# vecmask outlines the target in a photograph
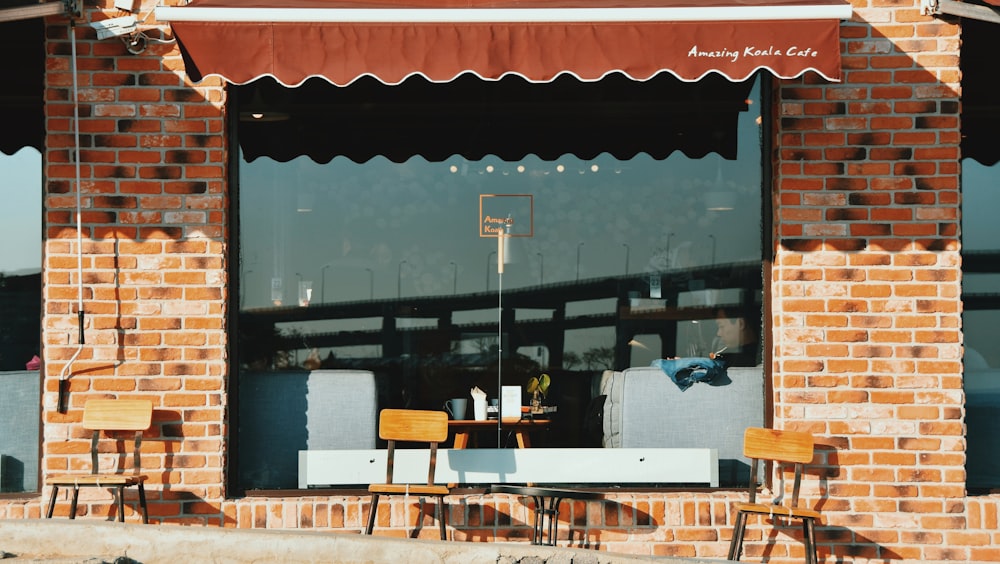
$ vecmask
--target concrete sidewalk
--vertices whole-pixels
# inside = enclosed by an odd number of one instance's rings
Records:
[[[449,564],[489,563],[508,564],[632,564],[655,562],[718,563],[722,560],[632,556],[580,548],[565,548],[534,546],[522,543],[479,543],[400,539],[350,534],[299,531],[251,530],[163,525],[147,525],[88,520],[42,519],[38,520],[0,520],[0,552],[8,555],[4,563],[86,564],[269,563],[295,564],[301,563],[348,564],[392,563]]]

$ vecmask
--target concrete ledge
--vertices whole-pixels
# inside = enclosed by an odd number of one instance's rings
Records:
[[[682,559],[633,556],[580,548],[545,547],[519,543],[474,543],[391,538],[342,533],[281,530],[253,530],[165,525],[146,525],[93,520],[41,519],[37,520],[0,520],[0,550],[19,558],[39,561],[112,562],[124,556],[120,561],[146,564],[279,562],[283,563],[366,564],[382,562],[432,564],[436,563],[575,564],[624,564],[658,562],[717,563],[721,561],[709,559]]]

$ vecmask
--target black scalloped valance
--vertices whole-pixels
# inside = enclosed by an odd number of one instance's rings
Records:
[[[1000,98],[997,94],[996,83],[996,36],[1000,29],[1000,24],[969,19],[962,19],[962,35],[963,39],[961,59],[962,77],[962,139],[961,150],[964,158],[971,158],[985,165],[990,166],[1000,161],[1000,144],[997,140],[997,133],[1000,129]]]
[[[0,58],[0,106],[4,112],[4,122],[0,130],[0,153],[13,154],[24,147],[33,147],[41,151],[43,147],[44,136],[43,94],[45,61],[43,20],[35,19],[0,23],[0,52],[7,54]]]
[[[491,154],[512,161],[531,154],[550,161],[568,153],[588,160],[604,152],[624,160],[643,152],[661,160],[678,150],[695,159],[714,152],[730,159],[736,158],[738,116],[748,110],[747,99],[753,80],[737,84],[715,74],[696,82],[683,82],[666,73],[641,83],[616,73],[596,82],[583,82],[565,75],[549,83],[532,83],[515,76],[487,82],[469,73],[447,83],[433,83],[417,75],[398,85],[386,85],[373,78],[364,78],[342,88],[315,78],[296,88],[287,88],[268,78],[236,88],[239,144],[247,161],[265,157],[284,162],[305,155],[322,164],[340,155],[361,163],[379,155],[399,163],[417,155],[434,162],[457,155],[474,161]]]

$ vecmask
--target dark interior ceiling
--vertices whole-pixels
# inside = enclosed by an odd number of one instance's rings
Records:
[[[534,84],[514,75],[498,81],[484,81],[470,73],[447,83],[431,83],[418,75],[392,87],[367,76],[346,87],[336,87],[321,79],[311,79],[298,88],[286,88],[268,78],[234,88],[238,111],[232,113],[240,117],[239,144],[248,161],[265,156],[282,162],[304,155],[322,163],[341,155],[361,163],[379,155],[400,163],[418,154],[430,161],[441,161],[457,155],[474,161],[491,154],[513,162],[531,153],[549,161],[570,153],[586,160],[606,152],[624,160],[644,152],[660,160],[679,150],[695,159],[713,152],[730,159],[736,158],[738,113],[748,110],[747,97],[753,82],[733,83],[715,74],[695,83],[683,83],[667,73],[642,83],[616,73],[596,82],[582,82],[567,74],[550,83]],[[252,113],[262,114],[262,119],[247,117]],[[266,121],[277,116],[285,119]]]
[[[1000,98],[997,94],[997,81],[996,72],[998,68],[996,56],[1000,49],[1000,24],[972,19],[962,19],[961,69],[962,73],[962,154],[964,158],[971,158],[985,165],[992,165],[1000,161],[1000,143],[997,138],[1000,133]]]
[[[0,152],[11,155],[27,145],[42,150],[44,135],[43,93],[45,61],[43,21],[38,18],[0,23],[0,52],[5,54],[0,60],[0,104],[4,114],[4,123],[0,130]]]

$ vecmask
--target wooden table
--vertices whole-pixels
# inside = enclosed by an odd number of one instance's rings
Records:
[[[596,492],[570,489],[499,484],[491,486],[487,492],[491,494],[502,493],[533,497],[533,523],[532,544],[555,546],[557,539],[559,504],[564,499],[594,500],[603,499],[603,494]],[[548,521],[546,526],[546,517]]]
[[[471,434],[475,432],[480,432],[492,430],[497,430],[497,420],[493,419],[486,420],[449,420],[448,427],[455,432],[453,449],[463,449],[468,448]],[[519,448],[530,448],[530,442],[528,431],[546,428],[552,421],[548,419],[522,419],[515,421],[504,421],[500,424],[502,429],[513,431]]]

